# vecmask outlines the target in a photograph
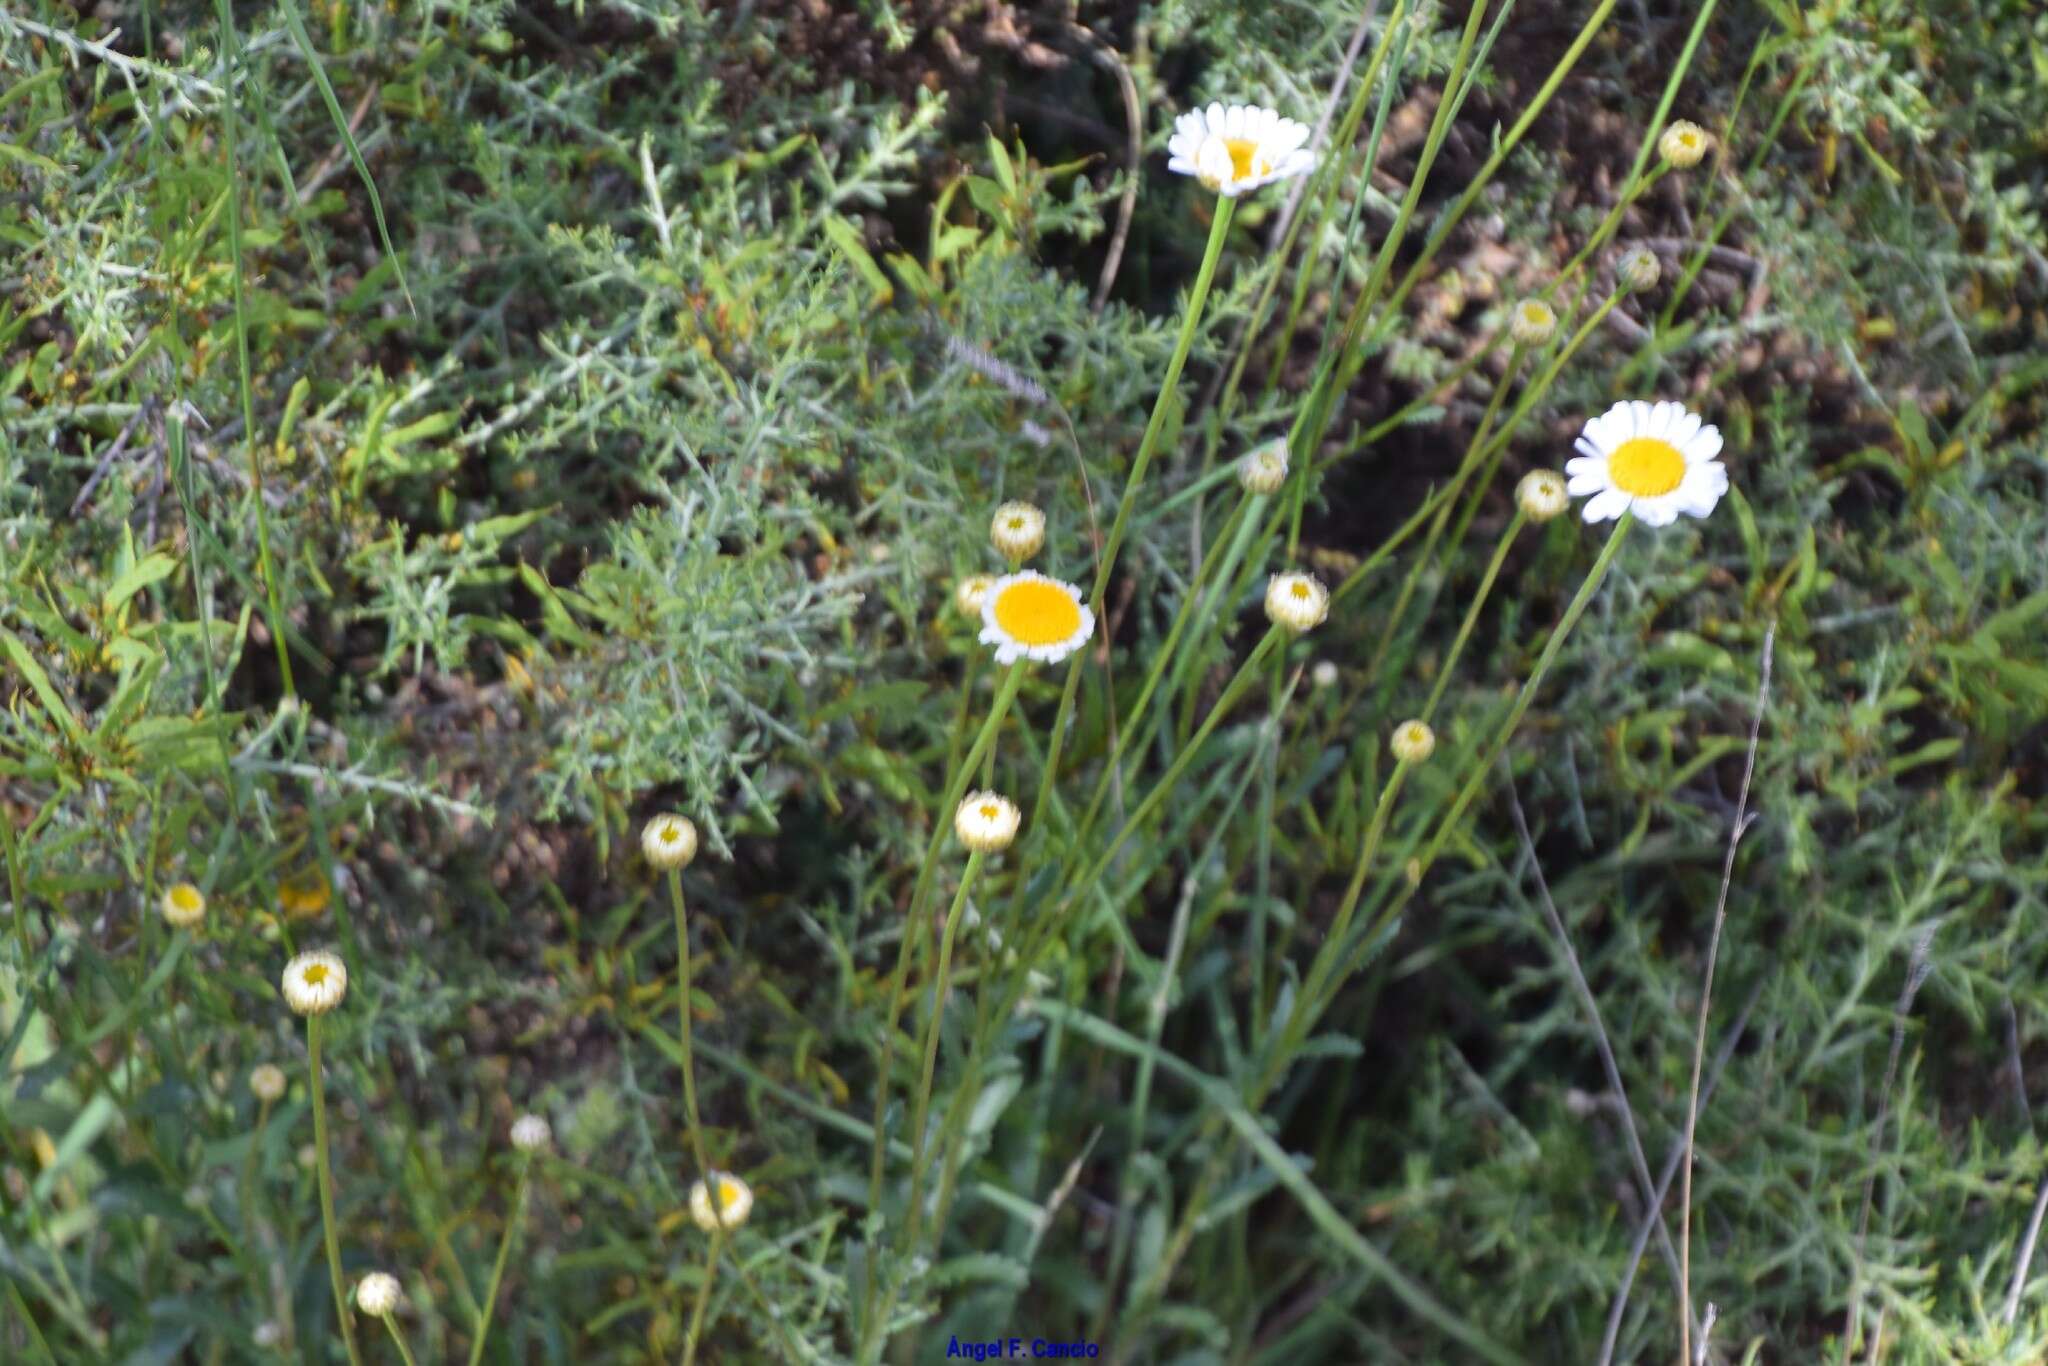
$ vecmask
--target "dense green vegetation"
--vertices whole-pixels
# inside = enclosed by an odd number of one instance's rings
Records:
[[[1590,0],[1027,3],[998,0],[7,3],[0,38],[0,1361],[931,1361],[956,1341],[1083,1341],[1120,1362],[1672,1361],[1684,1335],[1718,1361],[2035,1362],[2048,1353],[2040,1231],[2048,1168],[2034,1116],[2048,1089],[2048,18],[2032,0]],[[1729,489],[1705,517],[1555,518],[1516,491],[1622,399],[1679,402],[1719,430]],[[1068,657],[1009,665],[960,601],[970,576],[1007,573],[990,521],[1011,500],[1043,509],[1043,548],[1014,560],[1077,587],[1094,629]],[[1315,170],[1231,197],[1168,167],[1175,117],[1215,102],[1266,105],[1312,129]],[[1269,626],[1268,579],[1291,572],[1331,590],[1326,620]],[[1015,842],[963,829],[954,808],[971,788],[1015,803]],[[287,961],[317,948],[346,966],[339,1004],[297,1015],[322,988]],[[709,1167],[745,1179],[730,1234],[692,1189]],[[696,857],[676,863],[650,818],[692,821]],[[1701,126],[1698,164],[1659,143],[1678,119]],[[1286,478],[1240,477],[1280,438]]]

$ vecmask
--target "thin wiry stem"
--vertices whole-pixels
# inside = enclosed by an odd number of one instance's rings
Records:
[[[1691,1366],[1690,1223],[1693,1157],[1700,1102],[1699,1095],[1714,972],[1724,926],[1737,849],[1751,821],[1747,807],[1763,719],[1767,705],[1775,641],[1775,621],[1765,632],[1761,656],[1759,686],[1735,813],[1726,853],[1709,945],[1697,1021],[1686,1121],[1681,1152],[1681,1193],[1680,1280],[1681,1337],[1680,1366]]]
[[[1675,1282],[1681,1280],[1677,1256],[1661,1212],[1661,1191],[1651,1178],[1635,1117],[1608,1034],[1564,921],[1547,886],[1509,765],[1502,763],[1502,773],[1518,838],[1551,930],[1556,940],[1591,1028],[1609,1086],[1620,1106],[1629,1153],[1648,1213]]]
[[[307,1015],[310,1081],[315,1132],[318,1192],[323,1224],[323,1234],[339,1328],[351,1366],[361,1366],[347,1303],[336,1225],[320,1047],[320,1016]]]
[[[1682,1142],[1674,1141],[1659,1176],[1651,1204],[1639,1224],[1632,1245],[1630,1258],[1610,1310],[1596,1366],[1611,1366],[1635,1274],[1654,1228],[1661,1222],[1661,1206],[1677,1173],[1679,1160],[1685,1149]],[[1713,1095],[1724,1071],[1744,1035],[1749,1017],[1762,996],[1767,978],[1754,987],[1718,1049],[1714,1062],[1703,1083],[1700,1103],[1705,1104]]]

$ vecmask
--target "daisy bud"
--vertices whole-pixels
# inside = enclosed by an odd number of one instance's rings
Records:
[[[1678,120],[1671,124],[1661,136],[1658,145],[1661,156],[1675,169],[1688,169],[1698,164],[1711,146],[1711,136],[1697,124],[1684,120]]]
[[[537,1153],[546,1149],[551,1141],[551,1130],[547,1120],[536,1114],[525,1114],[511,1125],[510,1136],[513,1146],[521,1152]]]
[[[1332,661],[1323,660],[1317,662],[1311,671],[1311,681],[1315,688],[1325,690],[1335,685],[1339,677],[1338,667]]]
[[[956,810],[955,831],[961,842],[971,853],[999,853],[1011,844],[1018,830],[1021,818],[1018,807],[995,792],[981,791],[968,794]]]
[[[346,993],[348,982],[347,968],[339,957],[328,950],[314,950],[299,954],[289,961],[283,975],[280,988],[289,1006],[297,1015],[308,1016],[325,1014],[340,1004]]]
[[[1566,482],[1562,476],[1551,470],[1536,470],[1525,475],[1518,483],[1515,496],[1520,509],[1529,520],[1539,523],[1546,522],[1563,512],[1569,504]]]
[[[166,922],[175,928],[189,928],[203,921],[206,908],[206,899],[201,891],[191,882],[180,882],[166,889],[160,901],[160,911]]]
[[[252,1340],[258,1348],[270,1349],[282,1346],[285,1340],[283,1326],[275,1320],[267,1320],[258,1324],[252,1333]]]
[[[1283,573],[1271,577],[1265,599],[1265,610],[1270,621],[1298,634],[1314,628],[1326,618],[1328,607],[1328,591],[1318,579],[1311,575],[1300,573]]]
[[[753,1193],[745,1182],[733,1175],[714,1171],[709,1175],[717,1184],[718,1203],[715,1210],[711,1190],[704,1181],[695,1182],[689,1194],[689,1205],[693,1221],[707,1233],[722,1226],[729,1231],[737,1229],[747,1222],[754,1199]]]
[[[1396,759],[1405,765],[1426,761],[1434,751],[1436,741],[1432,728],[1421,720],[1412,719],[1395,726],[1390,738],[1390,747]]]
[[[1255,448],[1239,460],[1237,474],[1240,484],[1247,492],[1257,495],[1269,495],[1276,492],[1284,485],[1289,469],[1289,454],[1285,438],[1276,438]]]
[[[650,819],[642,829],[642,850],[649,864],[660,872],[686,867],[695,857],[698,847],[697,831],[693,823],[687,818],[675,813],[663,813]]]
[[[1639,292],[1654,288],[1660,277],[1660,265],[1656,256],[1645,248],[1637,247],[1624,254],[1618,266],[1618,275],[1625,288]]]
[[[999,506],[992,520],[990,534],[993,547],[1015,566],[1032,557],[1043,545],[1046,526],[1044,512],[1029,502],[1013,501]]]
[[[1539,298],[1529,298],[1516,305],[1511,316],[1509,328],[1512,341],[1524,347],[1535,347],[1546,343],[1555,334],[1557,317],[1551,305]]]
[[[265,1063],[254,1067],[249,1074],[248,1083],[253,1094],[260,1100],[266,1102],[274,1102],[283,1097],[286,1089],[287,1081],[284,1071],[275,1064]]]
[[[373,1317],[384,1318],[396,1312],[402,1297],[401,1287],[396,1277],[381,1271],[375,1271],[364,1276],[357,1285],[355,1299],[358,1310]]]
[[[988,594],[996,581],[992,575],[976,574],[962,578],[956,585],[954,592],[954,604],[963,615],[973,619],[979,619]]]

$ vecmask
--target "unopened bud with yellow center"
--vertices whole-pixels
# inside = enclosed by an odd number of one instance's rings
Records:
[[[1418,719],[1411,719],[1395,727],[1390,738],[1390,747],[1396,759],[1405,764],[1414,764],[1427,760],[1435,750],[1436,740],[1432,727]]]
[[[1548,521],[1565,511],[1569,504],[1566,480],[1559,474],[1550,470],[1535,470],[1525,475],[1519,482],[1516,489],[1517,505],[1528,519],[1539,523]]]
[[[1007,799],[989,790],[969,793],[956,810],[955,830],[963,846],[973,853],[995,853],[1007,848],[1012,842],[1018,830],[1021,818],[1019,809]]]
[[[1658,145],[1661,156],[1675,169],[1689,169],[1701,161],[1711,146],[1711,137],[1702,127],[1687,120],[1679,120],[1672,123],[1661,136]]]
[[[164,920],[174,928],[190,928],[203,921],[206,909],[206,898],[197,886],[188,882],[180,882],[166,889],[161,898],[160,910]]]
[[[1299,634],[1320,625],[1327,616],[1329,597],[1328,591],[1320,581],[1312,575],[1291,572],[1276,575],[1271,578],[1265,598],[1265,611],[1270,621],[1292,632]]]
[[[1018,565],[1035,555],[1042,546],[1045,538],[1046,520],[1043,511],[1029,502],[1013,501],[999,506],[992,520],[990,534],[993,547],[1013,565]]]
[[[954,605],[964,615],[979,623],[987,596],[996,581],[993,575],[982,574],[968,575],[959,580],[954,589]]]
[[[1257,495],[1269,495],[1278,491],[1285,483],[1290,465],[1288,447],[1285,437],[1280,437],[1260,445],[1243,456],[1238,463],[1237,474],[1240,484],[1247,492]]]
[[[694,824],[687,818],[675,813],[663,813],[650,819],[643,828],[642,849],[648,863],[659,872],[686,867],[694,858],[698,849],[698,836]]]
[[[1626,289],[1639,292],[1653,288],[1659,281],[1661,269],[1658,259],[1653,253],[1642,247],[1631,248],[1621,259],[1617,269],[1618,278]]]
[[[1551,305],[1540,298],[1523,299],[1513,308],[1509,328],[1512,341],[1524,347],[1535,347],[1546,343],[1554,335],[1557,325],[1557,316]]]
[[[747,1222],[754,1200],[753,1192],[743,1180],[731,1174],[713,1171],[710,1175],[717,1188],[717,1201],[715,1207],[711,1187],[701,1180],[694,1184],[689,1194],[689,1205],[693,1221],[706,1232],[716,1231],[721,1225],[728,1231],[737,1229]]]

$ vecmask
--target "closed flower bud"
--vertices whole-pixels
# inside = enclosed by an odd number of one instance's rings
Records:
[[[954,600],[956,608],[964,615],[979,623],[987,595],[996,582],[994,576],[983,574],[965,576],[955,585]]]
[[[1698,164],[1712,145],[1710,135],[1697,124],[1683,119],[1671,124],[1659,138],[1659,150],[1663,159],[1676,169],[1688,169]]]
[[[265,1063],[254,1067],[249,1074],[248,1083],[253,1094],[260,1100],[266,1102],[274,1102],[283,1097],[286,1089],[287,1081],[284,1071],[275,1064]]]
[[[206,898],[197,886],[188,882],[180,882],[166,889],[161,898],[160,910],[164,920],[174,928],[189,928],[198,924],[205,918]]]
[[[377,1271],[366,1274],[360,1281],[356,1289],[356,1305],[360,1311],[373,1317],[383,1318],[393,1314],[397,1309],[403,1295],[397,1279],[388,1273]]]
[[[1549,470],[1535,470],[1525,475],[1519,482],[1516,489],[1516,500],[1523,513],[1533,522],[1547,522],[1567,509],[1569,502],[1566,482],[1560,474]]]
[[[1265,610],[1270,621],[1298,634],[1320,625],[1327,615],[1329,594],[1323,584],[1314,576],[1301,573],[1284,573],[1271,577],[1265,599]]]
[[[1639,292],[1649,290],[1657,284],[1660,277],[1660,265],[1657,257],[1645,248],[1637,247],[1627,252],[1621,259],[1618,268],[1618,276],[1625,288]]]
[[[1285,438],[1276,438],[1255,448],[1238,461],[1237,474],[1240,484],[1247,492],[1257,495],[1269,495],[1276,492],[1284,485],[1290,466],[1288,448]]]
[[[1436,741],[1432,728],[1421,720],[1408,720],[1395,727],[1390,738],[1390,747],[1397,760],[1405,764],[1419,763],[1428,759],[1434,751]]]
[[[1557,316],[1550,304],[1539,298],[1528,298],[1514,306],[1510,321],[1510,335],[1514,342],[1525,347],[1539,346],[1550,340],[1556,330]]]
[[[697,829],[688,818],[672,813],[663,813],[650,819],[643,828],[642,849],[648,863],[659,872],[686,867],[695,857],[698,847]]]
[[[551,1142],[551,1130],[547,1120],[536,1114],[525,1114],[511,1125],[510,1136],[513,1146],[521,1152],[535,1153],[545,1150]]]
[[[981,791],[968,794],[956,810],[955,831],[964,847],[975,853],[993,853],[1008,848],[1017,833],[1021,819],[1018,807],[995,792]]]
[[[754,1199],[753,1193],[745,1182],[733,1175],[714,1171],[709,1175],[717,1184],[717,1205],[715,1209],[710,1187],[703,1181],[695,1182],[689,1194],[689,1206],[693,1220],[703,1231],[710,1232],[722,1226],[729,1231],[737,1229],[747,1222]]]
[[[991,521],[991,543],[1014,567],[1036,554],[1044,542],[1046,523],[1043,511],[1029,502],[1013,501],[1000,505]]]
[[[281,988],[289,1007],[300,1016],[324,1015],[339,1005],[345,996],[348,984],[347,968],[339,957],[328,950],[314,950],[299,954],[290,960],[283,974]]]

